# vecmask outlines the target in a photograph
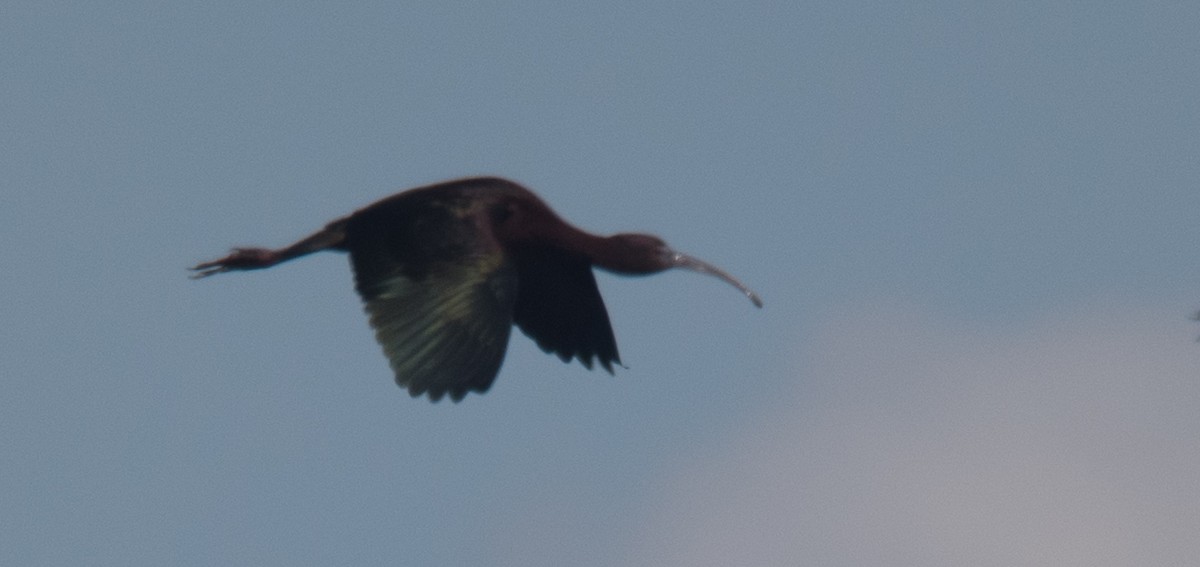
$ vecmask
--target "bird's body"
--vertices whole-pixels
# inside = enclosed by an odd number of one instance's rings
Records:
[[[717,275],[736,286],[761,307],[756,295],[719,269],[669,249],[656,236],[632,234],[601,237],[585,233],[564,222],[532,192],[511,181],[487,176],[441,183],[398,193],[333,222],[317,233],[284,249],[235,249],[230,256],[192,268],[202,277],[225,271],[264,268],[309,253],[329,249],[349,252],[358,293],[363,298],[371,323],[400,384],[415,397],[427,393],[434,402],[447,394],[457,402],[469,391],[484,392],[490,387],[501,365],[512,326],[517,325],[544,350],[557,354],[564,362],[576,357],[589,369],[595,361],[611,373],[613,363],[621,364],[609,320],[592,272],[593,265],[623,274],[647,274],[679,266]]]

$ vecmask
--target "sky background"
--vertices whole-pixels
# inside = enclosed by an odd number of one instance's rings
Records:
[[[1032,3],[886,2],[302,3],[18,2],[0,6],[0,242],[0,564],[13,565],[982,565],[1195,565],[1200,559],[1200,328],[1187,318],[1200,304],[1200,9],[1196,2]],[[762,311],[718,280],[682,272],[639,278],[598,276],[625,364],[615,377],[560,362],[517,333],[493,390],[457,404],[413,399],[397,387],[360,307],[345,256],[325,253],[261,272],[189,281],[185,268],[239,245],[283,246],[364,205],[404,188],[472,174],[498,174],[527,184],[571,222],[595,232],[647,231],[740,277],[764,297]]]

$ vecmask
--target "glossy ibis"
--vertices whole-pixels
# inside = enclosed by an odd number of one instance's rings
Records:
[[[355,276],[356,287],[399,385],[415,397],[426,394],[435,402],[445,395],[458,402],[469,391],[485,392],[500,369],[513,323],[546,351],[557,354],[565,363],[574,357],[590,370],[594,358],[609,372],[620,362],[610,322],[591,269],[595,266],[623,275],[653,274],[671,268],[684,268],[715,276],[737,287],[759,308],[759,296],[723,270],[669,248],[660,238],[645,234],[618,234],[606,237],[591,235],[567,224],[529,190],[513,182],[490,176],[445,182],[401,192],[334,221],[315,234],[282,249],[236,248],[226,257],[194,266],[194,279],[229,271],[262,269],[321,250],[348,251]]]

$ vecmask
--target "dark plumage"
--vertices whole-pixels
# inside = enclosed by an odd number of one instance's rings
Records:
[[[576,357],[589,369],[595,360],[611,374],[613,363],[621,364],[609,319],[592,272],[593,266],[626,275],[654,273],[677,266],[715,275],[737,287],[761,308],[757,295],[722,270],[670,249],[656,236],[624,233],[604,238],[586,233],[564,222],[532,192],[509,180],[482,176],[441,183],[398,193],[333,222],[317,233],[283,249],[239,248],[224,258],[194,266],[196,279],[227,271],[259,269],[327,248],[350,253],[357,289],[398,382],[414,397],[427,393],[434,402],[446,395],[457,402],[469,391],[484,392],[491,386],[502,362],[513,323],[545,349],[567,362]]]

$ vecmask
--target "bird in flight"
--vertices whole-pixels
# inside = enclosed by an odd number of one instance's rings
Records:
[[[397,382],[415,398],[426,394],[434,402],[446,396],[457,402],[470,391],[486,392],[499,371],[514,324],[546,351],[568,363],[574,357],[591,370],[594,359],[611,374],[620,361],[609,318],[593,274],[592,266],[623,275],[647,275],[677,267],[712,275],[732,284],[761,309],[760,297],[724,270],[670,248],[660,238],[647,234],[625,233],[604,237],[590,234],[567,224],[531,191],[512,181],[494,177],[475,177],[440,183],[400,192],[327,224],[321,231],[281,249],[237,248],[223,258],[193,266],[195,280],[224,272],[262,269],[321,250],[349,252],[357,289]]]

